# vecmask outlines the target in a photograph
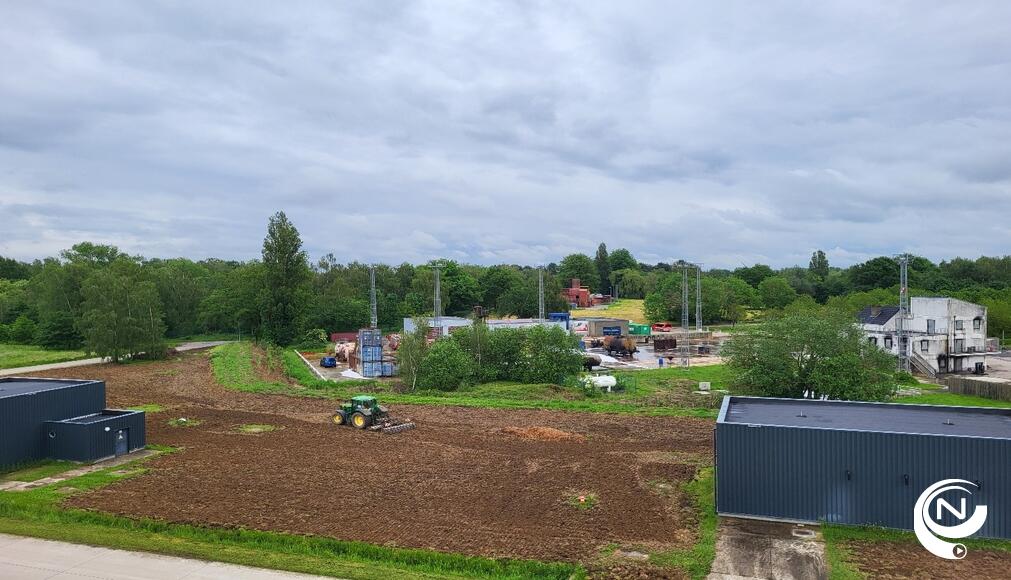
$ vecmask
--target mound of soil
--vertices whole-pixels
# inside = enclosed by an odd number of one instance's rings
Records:
[[[532,427],[506,427],[500,430],[503,433],[513,435],[523,439],[543,441],[586,441],[585,437],[581,435],[566,432],[555,428],[538,426]]]

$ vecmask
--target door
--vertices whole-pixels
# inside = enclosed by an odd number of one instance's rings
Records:
[[[121,429],[117,431],[115,445],[115,455],[118,456],[129,454],[129,429]]]

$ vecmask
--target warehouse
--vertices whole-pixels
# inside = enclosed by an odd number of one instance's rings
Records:
[[[722,515],[805,522],[824,522],[912,529],[916,500],[927,487],[944,479],[960,479],[975,483],[969,505],[989,505],[989,516],[977,536],[1011,539],[1011,442],[1011,410],[1001,409],[743,397],[725,396],[716,426],[717,512]],[[963,496],[954,496],[947,501],[957,506]]]
[[[594,337],[611,336],[629,336],[629,321],[625,319],[610,318],[604,317],[588,317],[586,318],[573,318],[570,323],[573,333],[583,335]]]
[[[0,469],[48,458],[88,462],[125,454],[145,446],[144,412],[105,409],[105,383],[101,381],[56,379],[22,378],[0,378]]]

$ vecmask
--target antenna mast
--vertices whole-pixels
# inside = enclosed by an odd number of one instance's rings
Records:
[[[434,325],[436,328],[439,336],[441,336],[441,312],[442,308],[441,301],[440,274],[440,266],[436,265],[434,268]]]
[[[690,367],[690,341],[689,318],[689,299],[690,295],[689,288],[689,271],[690,265],[685,262],[681,262],[679,266],[682,276],[682,307],[681,311],[682,317],[681,325],[682,335],[682,342],[679,346],[679,350],[681,355],[681,365],[687,368]]]
[[[701,264],[695,264],[696,272],[696,311],[695,315],[696,327],[696,331],[701,332],[702,330],[702,301],[701,278]]]
[[[899,371],[910,372],[910,367],[906,322],[909,318],[908,266],[909,254],[903,254],[898,257],[900,268],[899,312],[896,321],[896,327],[898,343],[898,351]]]
[[[545,311],[544,288],[544,274],[543,267],[538,267],[538,303],[539,321],[545,321]]]
[[[373,329],[377,328],[377,301],[376,290],[375,267],[374,265],[370,265],[370,320],[371,328]]]

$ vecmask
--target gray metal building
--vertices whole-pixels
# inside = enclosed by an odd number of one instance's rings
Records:
[[[145,446],[144,412],[105,409],[105,384],[101,381],[58,379],[21,378],[0,378],[0,469],[46,458],[91,462],[141,449]]]
[[[978,537],[1011,538],[1011,410],[1005,409],[763,398],[728,396],[723,401],[715,430],[717,512],[722,515],[805,522],[824,522],[912,529],[915,503],[925,488],[943,479],[961,479],[977,483],[971,501],[988,506],[989,516]]]

